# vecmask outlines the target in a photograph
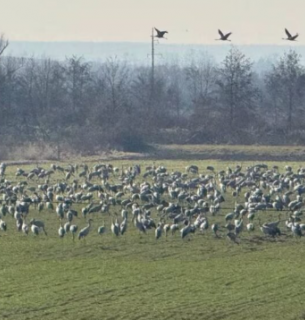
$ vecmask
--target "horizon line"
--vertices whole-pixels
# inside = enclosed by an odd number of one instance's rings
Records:
[[[110,44],[119,44],[123,43],[130,44],[151,44],[151,41],[101,41],[103,40],[99,41],[91,40],[93,41],[67,40],[9,40],[9,43],[19,43],[23,42],[28,43],[54,43],[58,44],[69,43],[82,43],[99,44],[103,43]],[[191,46],[192,45],[196,46],[207,45],[219,47],[223,46],[232,46],[236,45],[241,46],[287,46],[287,47],[291,46],[291,44],[287,44],[283,43],[284,44],[272,43],[234,43],[233,41],[227,44],[217,43],[184,43],[170,42],[172,43],[165,42],[161,44],[164,45],[187,45]],[[293,46],[296,47],[305,46],[305,42],[304,44],[300,44]]]

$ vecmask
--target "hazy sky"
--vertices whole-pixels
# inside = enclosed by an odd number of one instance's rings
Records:
[[[1,15],[0,20],[0,33],[5,33],[10,40],[55,41],[121,41],[144,42],[150,41],[151,28],[155,26],[160,29],[169,30],[167,43],[215,43],[214,39],[218,37],[217,31],[220,27],[224,32],[233,31],[232,41],[238,44],[283,44],[284,28],[286,27],[293,33],[300,32],[299,44],[305,44],[305,0],[146,0],[0,0]]]

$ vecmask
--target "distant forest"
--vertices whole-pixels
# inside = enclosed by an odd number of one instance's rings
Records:
[[[222,63],[215,63],[213,58],[204,53],[190,58],[187,64],[181,65],[177,62],[157,64],[153,77],[151,67],[137,65],[111,57],[102,62],[89,62],[80,57],[72,56],[63,61],[48,59],[10,57],[3,54],[9,44],[2,35],[0,42],[0,159],[16,147],[34,145],[43,148],[52,148],[54,157],[60,157],[61,152],[70,152],[82,154],[95,154],[102,150],[145,151],[151,143],[168,144],[261,144],[266,145],[305,144],[305,67],[302,63],[302,57],[292,49],[270,63],[265,72],[256,70],[252,61],[234,46],[228,47],[228,52]]]

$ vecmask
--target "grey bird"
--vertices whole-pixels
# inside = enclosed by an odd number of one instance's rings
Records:
[[[157,33],[156,37],[158,38],[162,38],[167,39],[163,37],[165,36],[164,35],[168,33],[168,31],[161,31],[156,28],[153,29],[155,29]]]
[[[226,34],[225,34],[220,30],[218,30],[218,32],[220,36],[220,37],[221,38],[217,39],[214,40],[228,41],[232,41],[228,39],[231,34],[232,34],[231,32]]]
[[[230,232],[228,233],[227,234],[227,238],[231,241],[239,245],[239,241],[240,241],[236,234],[231,232]]]
[[[30,225],[32,226],[34,225],[40,229],[42,229],[47,237],[47,231],[46,233],[44,222],[39,220],[33,219],[30,221]]]
[[[78,235],[78,238],[79,240],[86,237],[89,233],[90,232],[91,224],[93,220],[91,219],[88,220],[88,225],[82,229],[80,231]]]
[[[285,32],[287,36],[287,38],[283,38],[283,40],[294,41],[296,41],[297,37],[298,39],[299,34],[297,33],[296,35],[292,36],[291,33],[286,29],[288,28],[285,28]]]

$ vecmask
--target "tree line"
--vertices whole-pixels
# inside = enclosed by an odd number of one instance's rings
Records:
[[[256,72],[254,64],[237,47],[231,46],[224,60],[218,64],[210,57],[204,53],[197,57],[191,57],[187,64],[167,63],[156,66],[153,79],[150,66],[135,66],[125,61],[110,58],[101,63],[88,62],[81,57],[71,57],[62,62],[46,58],[19,58],[2,55],[9,44],[3,35],[0,39],[0,150],[15,148],[29,143],[53,148],[58,158],[64,149],[84,154],[93,154],[101,150],[114,149],[129,151],[144,151],[150,143],[169,143],[248,144],[303,144],[305,140],[305,125],[303,116],[305,111],[305,69],[301,62],[301,56],[291,49],[270,63],[270,68],[263,73]]]

